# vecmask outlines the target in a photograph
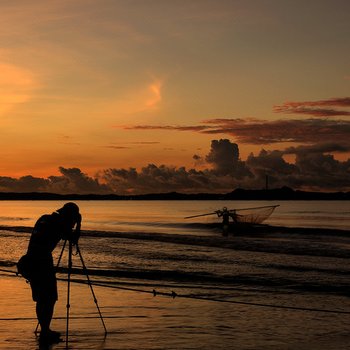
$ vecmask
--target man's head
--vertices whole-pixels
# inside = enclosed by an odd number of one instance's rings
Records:
[[[81,220],[81,216],[79,212],[79,206],[72,202],[68,202],[61,208],[56,211],[66,219],[74,223],[79,223]]]

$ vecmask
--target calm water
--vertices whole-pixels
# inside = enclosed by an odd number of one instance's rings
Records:
[[[281,202],[259,201],[79,201],[75,202],[80,206],[83,217],[83,227],[86,229],[129,232],[127,231],[174,233],[195,233],[204,234],[202,226],[200,231],[190,227],[186,224],[197,222],[201,223],[218,222],[216,215],[185,220],[184,217],[199,214],[212,212],[226,206],[231,209],[236,209],[281,204],[266,223],[273,225],[297,227],[304,227],[350,229],[350,201],[289,201]],[[11,225],[32,226],[38,217],[44,213],[50,213],[62,206],[65,202],[55,201],[0,201],[0,225]]]
[[[104,287],[97,287],[103,301],[102,312],[109,316],[109,326],[113,331],[106,342],[97,346],[76,342],[73,349],[295,349],[348,349],[349,323],[350,315],[336,312],[349,312],[350,282],[350,202],[281,202],[165,201],[83,201],[79,203],[83,217],[83,233],[79,244],[91,277]],[[30,235],[30,228],[41,214],[49,213],[62,206],[63,202],[43,201],[0,201],[0,268],[14,270],[14,264],[26,249]],[[281,204],[268,220],[266,229],[259,231],[236,232],[234,236],[222,237],[219,225],[211,225],[219,219],[213,216],[184,220],[185,216],[211,212],[224,206],[237,209],[271,204]],[[168,293],[175,291],[180,297],[171,302],[172,298],[160,299],[149,295],[153,289]],[[10,340],[0,343],[0,349],[23,349]],[[82,287],[76,286],[81,293],[80,308],[85,305],[82,300],[88,299]],[[77,256],[72,262],[79,270],[82,266]],[[65,252],[60,267],[68,266]],[[56,259],[63,248],[61,244],[55,252]],[[87,318],[83,327],[93,327]],[[12,283],[3,284],[11,293]],[[13,305],[19,303],[15,291]],[[88,342],[89,334],[80,335]],[[115,288],[134,289],[138,291],[128,291]],[[287,307],[301,308],[297,312]],[[59,276],[65,278],[64,270]],[[78,274],[74,277],[78,279],[83,277]],[[333,313],[321,312],[326,309]]]

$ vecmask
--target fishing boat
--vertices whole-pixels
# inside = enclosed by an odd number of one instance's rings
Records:
[[[248,208],[230,209],[225,208],[225,207],[221,210],[214,211],[214,212],[196,215],[185,217],[187,219],[204,216],[215,215],[221,216],[223,211],[227,210],[235,223],[240,224],[251,224],[251,225],[264,223],[263,222],[269,218],[274,211],[280,205],[272,205],[268,206],[264,206]]]

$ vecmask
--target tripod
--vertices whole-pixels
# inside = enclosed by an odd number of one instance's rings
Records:
[[[107,330],[100,310],[95,293],[94,292],[90,278],[83,258],[79,247],[78,243],[74,244],[69,240],[68,249],[68,263],[67,286],[67,293],[66,316],[66,348],[68,348],[69,334],[69,328],[70,306],[70,296],[71,278],[73,263],[72,264],[73,246],[74,245],[76,249],[76,253],[79,257],[82,265],[83,271],[87,279],[88,284],[101,321],[105,332],[105,337],[107,334]],[[67,238],[64,242],[62,249],[57,262],[56,269],[59,267],[63,253],[67,243]],[[35,332],[36,334],[38,329],[40,323],[38,323]]]

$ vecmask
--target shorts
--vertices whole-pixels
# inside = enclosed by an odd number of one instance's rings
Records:
[[[52,258],[46,258],[44,259],[39,259],[35,260],[34,266],[34,270],[32,276],[29,281],[32,291],[32,300],[38,302],[38,301],[43,302],[48,301],[50,302],[58,300],[57,283],[56,276]]]

